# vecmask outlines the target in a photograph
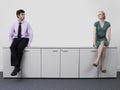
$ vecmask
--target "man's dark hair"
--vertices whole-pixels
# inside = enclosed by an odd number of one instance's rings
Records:
[[[20,9],[16,11],[16,15],[18,18],[18,15],[22,14],[20,13],[24,13],[26,12],[22,9]]]

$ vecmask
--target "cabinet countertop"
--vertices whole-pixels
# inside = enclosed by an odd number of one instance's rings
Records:
[[[43,47],[33,46],[29,46],[31,47],[26,47],[26,49],[95,49],[97,48],[91,47]],[[117,47],[106,47],[109,49],[117,49]],[[8,49],[10,47],[3,47],[3,49]]]

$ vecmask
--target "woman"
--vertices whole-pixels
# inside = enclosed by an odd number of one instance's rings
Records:
[[[104,66],[104,61],[105,57],[106,47],[108,47],[110,45],[111,33],[110,23],[104,20],[106,19],[105,12],[103,11],[99,11],[98,13],[98,17],[99,21],[95,22],[94,25],[94,29],[93,33],[94,39],[94,45],[98,50],[98,54],[96,60],[93,64],[93,66],[97,67],[99,63],[100,57],[101,59],[101,65],[100,66],[101,72],[105,73],[106,71],[105,67]]]

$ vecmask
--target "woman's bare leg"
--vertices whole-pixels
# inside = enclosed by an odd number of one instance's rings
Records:
[[[101,56],[101,70],[104,71],[105,71],[104,63],[106,51],[106,47],[105,45]]]
[[[94,64],[98,65],[98,63],[102,54],[104,47],[104,41],[102,41],[99,46],[98,49],[98,53],[96,61],[95,60]]]

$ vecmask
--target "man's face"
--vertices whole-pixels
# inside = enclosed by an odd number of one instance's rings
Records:
[[[25,19],[25,13],[20,13],[20,15],[18,15],[18,19],[22,21],[23,20]]]

